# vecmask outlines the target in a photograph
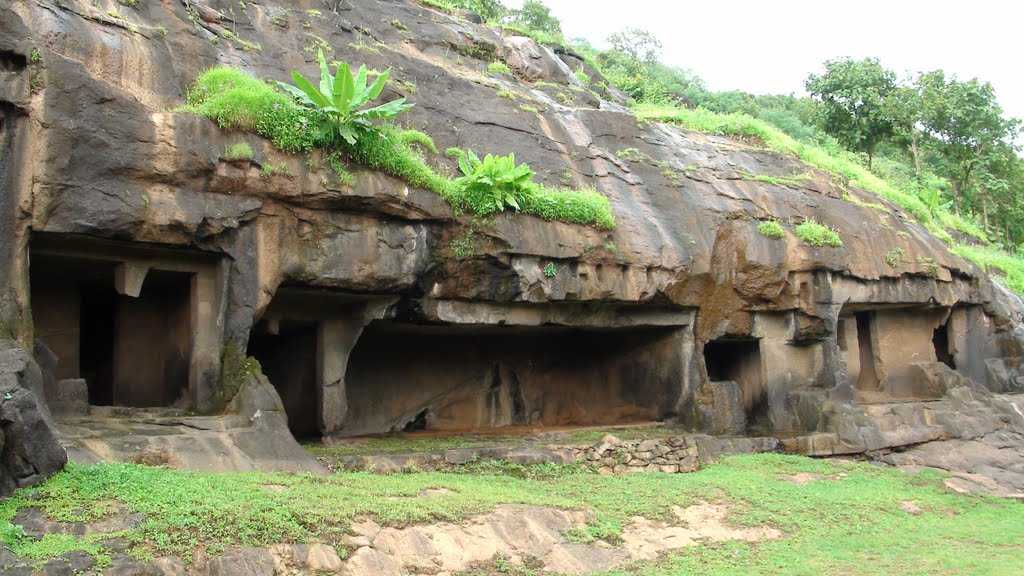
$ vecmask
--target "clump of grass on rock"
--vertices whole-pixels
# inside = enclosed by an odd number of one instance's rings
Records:
[[[844,245],[839,235],[835,230],[812,219],[808,219],[798,225],[794,229],[794,234],[806,244],[817,247],[840,247]]]
[[[769,238],[778,239],[783,238],[785,234],[783,227],[777,220],[769,220],[760,223],[758,226],[758,231],[764,236]]]

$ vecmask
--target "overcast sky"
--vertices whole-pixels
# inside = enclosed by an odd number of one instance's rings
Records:
[[[802,93],[805,77],[828,58],[874,56],[899,74],[941,68],[964,79],[976,77],[991,82],[1006,113],[1024,119],[1024,4],[1019,0],[924,1],[918,0],[858,0],[854,2],[795,0],[700,0],[544,0],[561,21],[566,38],[584,37],[600,47],[608,35],[625,27],[642,27],[654,33],[664,44],[663,59],[666,63],[692,69],[705,79],[712,90],[738,89],[754,93]],[[506,5],[519,5],[521,1],[507,0]]]

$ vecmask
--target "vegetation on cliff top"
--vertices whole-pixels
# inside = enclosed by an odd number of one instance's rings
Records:
[[[216,122],[221,128],[254,132],[268,139],[277,148],[290,153],[304,153],[316,148],[343,153],[352,161],[400,178],[411,184],[437,193],[457,209],[487,216],[508,209],[525,212],[546,219],[613,229],[616,223],[608,199],[592,189],[575,190],[545,186],[532,181],[532,170],[517,191],[514,202],[502,202],[500,210],[495,202],[482,202],[482,195],[507,197],[501,190],[503,179],[519,168],[491,162],[485,174],[454,179],[437,172],[413,146],[436,152],[433,141],[423,132],[403,129],[390,123],[374,124],[375,120],[392,119],[410,106],[400,99],[376,106],[367,105],[380,95],[389,77],[385,71],[369,84],[369,72],[362,66],[354,76],[346,64],[341,64],[335,74],[331,74],[324,56],[320,53],[321,80],[319,89],[296,72],[293,76],[296,86],[280,84],[281,90],[238,69],[218,66],[203,73],[188,92],[186,109]]]
[[[941,474],[927,471],[915,475],[862,463],[819,460],[795,456],[764,454],[723,458],[721,462],[692,474],[651,473],[607,476],[584,472],[576,466],[491,464],[469,466],[457,473],[412,473],[385,475],[341,473],[325,477],[279,473],[201,473],[128,464],[71,465],[39,487],[22,490],[0,504],[0,540],[17,555],[42,561],[71,550],[83,550],[103,562],[111,559],[102,542],[113,535],[28,537],[11,521],[19,510],[35,506],[56,522],[94,521],[121,512],[142,514],[142,524],[115,535],[128,544],[130,553],[144,557],[172,554],[188,558],[199,548],[212,556],[232,545],[263,546],[276,543],[320,541],[339,546],[353,519],[368,516],[388,526],[459,520],[491,510],[499,504],[516,503],[593,510],[595,530],[585,530],[613,542],[634,516],[667,520],[671,508],[710,501],[730,506],[729,523],[744,526],[772,526],[784,534],[775,541],[697,544],[635,568],[647,574],[779,572],[817,574],[969,573],[1014,574],[1018,567],[1024,528],[1016,502],[958,495],[943,488]],[[442,488],[429,498],[421,497],[424,490]],[[919,512],[908,513],[903,505],[910,501]],[[793,482],[798,474],[810,481]]]

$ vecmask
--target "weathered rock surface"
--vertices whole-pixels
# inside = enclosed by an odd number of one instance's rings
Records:
[[[42,392],[42,373],[30,355],[10,341],[0,341],[0,497],[9,495],[14,489],[39,483],[63,467],[67,459],[67,454],[58,441],[44,404],[40,401]]]
[[[289,434],[286,416],[276,391],[261,374],[248,377],[235,398],[229,414],[225,416],[189,416],[170,410],[157,410],[93,407],[89,416],[60,418],[58,428],[69,455],[76,462],[123,461],[209,471],[250,471],[254,470],[323,473],[325,469]]]
[[[147,564],[117,553],[107,574],[151,574],[155,576],[277,576],[287,574],[342,574],[346,576],[402,576],[406,574],[454,574],[501,559],[509,564],[526,565],[559,574],[585,574],[601,572],[632,562],[652,560],[666,552],[708,542],[744,541],[755,542],[782,537],[782,533],[771,527],[735,527],[726,522],[729,510],[725,505],[701,503],[686,508],[674,507],[672,521],[654,521],[635,516],[623,530],[621,543],[572,543],[565,533],[582,528],[592,519],[586,512],[507,504],[460,524],[442,523],[404,528],[381,527],[370,519],[354,523],[344,545],[353,550],[343,561],[334,547],[318,543],[304,545],[284,544],[263,548],[235,548],[212,558],[198,552],[187,570],[179,559],[163,558]],[[39,573],[48,576],[91,569],[95,563],[89,555],[74,552],[48,562]],[[0,569],[12,574],[28,567],[25,563],[0,551]]]
[[[943,438],[956,421],[981,425],[961,382],[933,366],[941,361],[978,386],[1003,394],[1022,390],[1022,301],[947,248],[900,208],[790,158],[745,142],[637,121],[613,91],[591,92],[574,77],[580,58],[408,0],[347,3],[205,0],[101,6],[86,0],[36,0],[0,5],[0,140],[9,152],[0,161],[0,333],[44,341],[57,361],[47,366],[62,412],[81,413],[81,378],[90,404],[170,408],[204,414],[223,413],[235,390],[220,361],[246,351],[262,361],[296,434],[342,436],[420,428],[453,430],[521,425],[583,425],[666,420],[706,433],[804,438],[791,446],[815,454],[850,453]],[[439,196],[354,165],[354,184],[339,184],[321,154],[287,156],[252,134],[224,132],[212,122],[180,110],[187,88],[205,68],[226,63],[270,80],[287,80],[290,69],[313,73],[318,47],[335,59],[394,71],[385,99],[406,95],[415,105],[402,122],[430,133],[438,145],[517,155],[548,185],[592,186],[609,198],[618,226],[609,232],[506,212],[484,222],[454,213]],[[73,457],[87,460],[185,449],[198,433],[233,454],[230,467],[247,467],[264,458],[289,468],[295,448],[264,441],[282,430],[280,413],[240,424],[231,411],[218,419],[177,418],[177,432],[155,441],[168,422],[67,421]],[[788,232],[781,240],[758,234],[758,222],[772,218],[791,226],[811,217],[836,229],[844,246],[812,248]],[[938,398],[949,409],[893,414],[872,405]],[[244,141],[255,150],[251,161],[223,160],[226,147]],[[507,62],[515,76],[494,78],[484,72],[495,59]],[[428,162],[452,172],[452,160],[429,155]],[[144,446],[126,436],[146,425]],[[927,413],[943,420],[914,420]]]

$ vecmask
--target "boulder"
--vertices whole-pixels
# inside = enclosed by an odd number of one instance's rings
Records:
[[[970,380],[945,364],[940,362],[922,362],[910,364],[910,392],[912,397],[922,399],[938,399],[944,397],[949,390],[958,387],[971,385]]]
[[[17,488],[33,485],[42,481],[62,468],[67,461],[67,455],[60,443],[41,399],[42,377],[39,367],[29,354],[21,348],[0,345],[0,496],[7,496]]]
[[[47,395],[46,402],[52,414],[59,416],[86,416],[89,412],[87,380],[75,378],[76,379],[65,379],[56,381]]]

